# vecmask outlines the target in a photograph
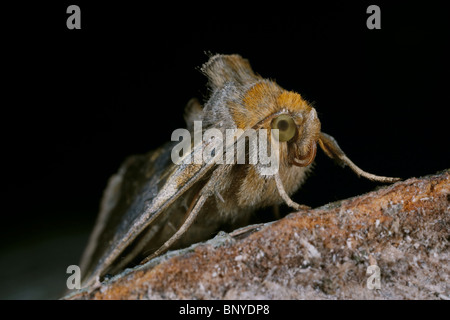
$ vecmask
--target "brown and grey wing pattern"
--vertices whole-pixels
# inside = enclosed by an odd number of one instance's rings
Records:
[[[124,230],[128,230],[135,219],[141,214],[157,195],[161,187],[174,168],[173,164],[170,157],[171,149],[169,144],[144,155],[135,155],[128,158],[122,165],[117,173],[110,178],[101,202],[100,211],[97,221],[81,260],[80,266],[84,281],[90,276],[100,260],[110,246],[115,244],[116,239],[119,239]]]

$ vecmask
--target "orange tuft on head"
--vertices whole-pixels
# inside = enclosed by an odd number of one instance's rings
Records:
[[[233,118],[238,128],[247,129],[252,127],[259,122],[273,114],[283,111],[295,115],[305,112],[309,112],[311,108],[305,100],[298,93],[287,91],[278,86],[276,83],[268,80],[263,80],[252,86],[245,94],[242,99],[242,104],[237,104],[232,107],[232,112]]]
[[[307,102],[301,97],[301,95],[295,92],[289,91],[284,91],[278,96],[277,103],[281,108],[285,108],[290,111],[293,112],[306,111],[308,112],[311,108]]]

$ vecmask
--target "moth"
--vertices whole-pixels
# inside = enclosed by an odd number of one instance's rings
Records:
[[[114,274],[126,268],[157,256],[169,249],[184,247],[193,243],[206,240],[216,233],[224,224],[233,222],[244,224],[255,210],[284,203],[296,210],[307,210],[308,207],[295,203],[290,197],[303,183],[314,159],[318,145],[327,156],[343,165],[347,165],[358,175],[374,181],[389,183],[400,179],[374,175],[363,171],[346,156],[333,137],[321,131],[321,125],[315,109],[297,93],[285,90],[275,82],[264,78],[253,72],[249,62],[238,55],[217,55],[211,56],[200,69],[207,76],[210,95],[203,107],[197,100],[190,100],[185,109],[186,128],[195,135],[194,121],[201,121],[203,131],[213,128],[223,133],[228,129],[241,129],[244,133],[249,130],[265,129],[269,132],[277,132],[279,152],[279,169],[274,175],[262,175],[263,164],[222,163],[215,161],[198,163],[174,162],[171,157],[175,142],[170,142],[148,154],[132,156],[125,161],[117,173],[110,178],[102,199],[98,218],[80,263],[83,287],[91,285],[107,274]],[[203,140],[199,143],[193,144],[189,156],[194,156],[209,144],[210,140]],[[243,133],[231,141],[227,141],[224,147],[229,150],[245,137]],[[247,159],[255,151],[246,150]]]

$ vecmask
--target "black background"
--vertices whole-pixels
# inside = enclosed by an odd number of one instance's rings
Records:
[[[334,136],[348,156],[363,169],[375,174],[405,178],[430,174],[449,167],[448,128],[448,20],[443,6],[429,1],[421,4],[356,1],[352,3],[303,2],[292,4],[258,2],[245,7],[240,3],[220,2],[203,6],[118,3],[79,3],[25,4],[4,10],[3,44],[2,145],[3,176],[0,298],[58,298],[64,287],[66,266],[76,264],[95,220],[101,195],[108,179],[128,155],[148,152],[168,141],[173,130],[184,126],[182,114],[185,104],[192,97],[205,98],[207,81],[197,68],[208,59],[206,53],[238,53],[249,60],[254,70],[264,77],[275,79],[283,88],[298,92],[315,106],[325,132]],[[341,169],[319,151],[314,172],[293,199],[314,207],[372,190],[380,184],[360,179],[347,168]],[[78,4],[81,9],[81,30],[68,30],[66,9],[69,4]],[[366,9],[372,3],[381,7],[381,30],[368,30]]]

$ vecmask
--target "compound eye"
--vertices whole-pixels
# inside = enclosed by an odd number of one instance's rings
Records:
[[[282,142],[288,141],[292,139],[295,135],[296,131],[296,125],[292,117],[286,114],[282,114],[277,117],[273,120],[271,125],[272,129],[278,129],[279,131],[279,141]]]

